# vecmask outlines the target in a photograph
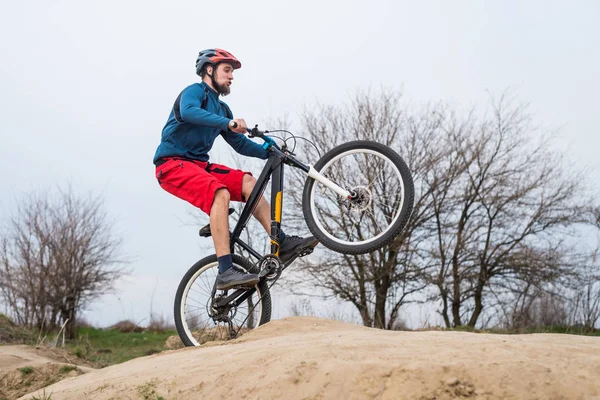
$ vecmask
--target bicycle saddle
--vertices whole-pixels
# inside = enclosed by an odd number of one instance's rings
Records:
[[[199,230],[199,236],[202,237],[211,237],[210,224],[207,224]],[[230,215],[236,211],[232,208],[229,208],[229,212],[228,215]]]

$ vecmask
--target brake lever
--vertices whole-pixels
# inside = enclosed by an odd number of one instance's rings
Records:
[[[255,128],[251,129],[250,128],[246,128],[248,132],[248,137],[253,138],[259,136],[254,133],[259,130],[257,129],[258,125],[256,125]],[[234,128],[234,129],[238,127],[238,123],[236,121],[232,121],[232,128]]]
[[[290,150],[289,149],[286,143],[284,142],[283,146],[281,148],[282,151],[287,154],[292,156],[296,156],[297,155]]]
[[[250,138],[259,137],[263,137],[264,135],[264,133],[258,130],[258,124],[256,124],[254,128],[250,129],[251,128],[247,128],[249,135]],[[267,132],[266,130],[265,133]]]

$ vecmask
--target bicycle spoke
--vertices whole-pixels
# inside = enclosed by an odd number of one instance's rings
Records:
[[[191,292],[206,296],[206,295],[210,295],[203,292],[196,290],[195,287],[193,288],[191,288],[190,291]]]
[[[186,304],[188,304],[190,301],[198,304],[203,307],[207,306],[206,305],[205,302],[197,300],[198,299],[194,298],[188,296]]]
[[[214,283],[214,279],[216,279],[216,275],[215,277],[212,281],[211,283],[206,275],[204,275],[203,278],[204,281],[206,286],[208,289],[208,293],[211,293],[212,295],[212,288]]]
[[[205,285],[203,286],[199,284],[203,282],[201,281],[200,281],[196,280],[193,285],[193,288],[196,289],[196,292],[199,293],[206,295],[210,295],[210,291],[208,290],[207,289]],[[191,288],[190,290],[192,290]]]

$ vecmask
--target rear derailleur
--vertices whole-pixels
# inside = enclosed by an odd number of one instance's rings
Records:
[[[215,323],[220,322],[226,322],[230,319],[229,314],[231,310],[232,306],[230,303],[225,303],[227,296],[227,291],[219,294],[212,297],[210,306],[209,315]]]

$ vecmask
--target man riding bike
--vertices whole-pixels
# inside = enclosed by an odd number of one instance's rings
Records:
[[[234,118],[228,105],[219,100],[219,95],[225,96],[230,93],[234,70],[241,68],[241,62],[229,52],[216,48],[201,51],[196,62],[196,72],[202,79],[202,83],[195,83],[185,88],[177,98],[162,132],[161,142],[155,154],[153,161],[156,166],[156,178],[163,189],[197,207],[210,216],[210,228],[218,260],[217,290],[224,290],[241,285],[255,285],[259,280],[258,275],[239,269],[233,265],[230,249],[228,213],[230,200],[246,202],[255,186],[256,180],[251,173],[208,162],[210,151],[217,136],[221,135],[236,152],[245,156],[267,159],[269,154],[262,146],[246,137],[247,126],[243,118]],[[317,240],[312,236],[305,238],[285,234],[281,231],[278,240],[280,244],[279,258],[284,263],[306,248],[317,244]],[[270,204],[262,197],[253,214],[270,236],[271,233],[271,217]]]

